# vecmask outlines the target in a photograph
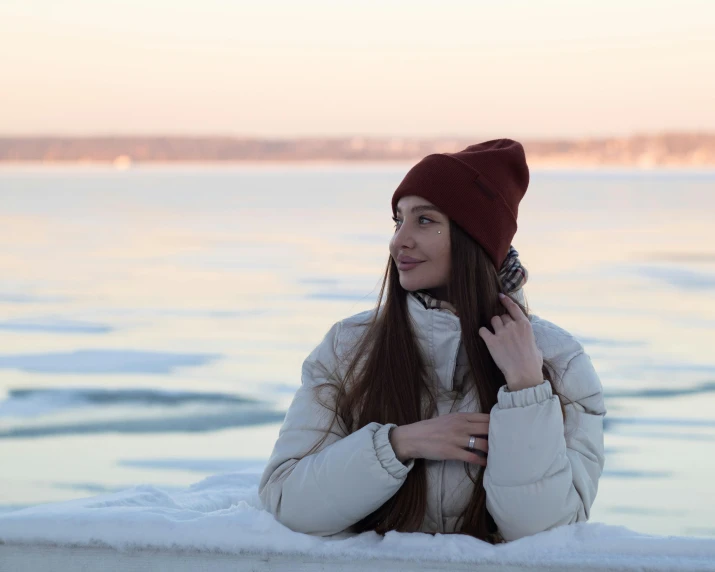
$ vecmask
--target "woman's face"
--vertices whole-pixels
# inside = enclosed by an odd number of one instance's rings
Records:
[[[449,218],[430,202],[418,196],[405,196],[400,199],[396,206],[395,231],[389,246],[391,255],[397,265],[401,286],[410,292],[423,289],[430,290],[437,298],[443,298],[450,273],[450,231]]]

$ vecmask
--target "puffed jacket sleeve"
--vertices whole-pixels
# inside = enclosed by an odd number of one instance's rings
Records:
[[[510,541],[559,526],[587,520],[597,492],[598,482],[604,466],[603,420],[606,413],[601,383],[588,355],[581,349],[568,363],[557,390],[565,396],[566,420],[562,416],[559,401],[547,380],[537,386],[511,392],[503,385],[498,392],[498,401],[491,411],[489,433],[489,453],[483,481],[486,492],[486,505],[505,540]]]
[[[336,343],[341,325],[339,321],[332,327],[323,340],[304,361],[302,368],[302,382],[289,408],[259,485],[259,495],[264,506],[277,520],[292,530],[319,536],[327,536],[344,531],[381,506],[398,491],[414,464],[413,459],[404,464],[397,459],[389,440],[389,431],[395,424],[370,423],[357,431],[346,435],[337,423],[330,429],[333,412],[322,405],[314,388],[327,381],[335,382],[332,373],[337,364]],[[328,436],[318,451],[302,458],[319,440],[329,430]],[[335,393],[327,392],[319,395],[324,400]]]

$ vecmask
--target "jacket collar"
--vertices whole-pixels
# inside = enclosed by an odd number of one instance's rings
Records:
[[[453,305],[444,300],[440,300],[432,296],[426,290],[410,291],[407,296],[408,310],[415,327],[415,334],[425,357],[438,379],[440,387],[452,392],[455,371],[461,348],[461,326],[457,310]],[[524,305],[523,285],[528,281],[528,271],[521,263],[518,257],[518,251],[511,246],[498,274],[502,290]],[[466,361],[463,354],[461,360]]]
[[[452,305],[445,301],[437,299],[422,291],[408,292],[407,298],[408,312],[412,320],[416,338],[427,361],[427,366],[433,370],[440,387],[447,391],[452,391],[455,371],[458,361],[461,344],[461,327],[460,320]],[[518,301],[524,305],[523,289],[519,289],[509,294]]]
[[[412,320],[416,339],[427,362],[427,368],[433,372],[436,377],[434,382],[446,390],[451,391],[456,362],[461,340],[461,329],[459,317],[448,308],[442,307],[427,308],[419,297],[410,292],[407,297],[408,312]]]

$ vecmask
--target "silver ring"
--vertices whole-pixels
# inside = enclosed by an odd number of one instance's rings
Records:
[[[476,438],[477,437],[473,435],[471,436],[470,437],[468,449],[474,449]]]

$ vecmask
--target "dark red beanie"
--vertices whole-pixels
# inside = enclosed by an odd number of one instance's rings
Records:
[[[463,150],[455,153],[441,153],[428,155],[410,169],[392,196],[392,211],[396,215],[396,205],[401,197],[412,195],[423,197],[443,211],[482,246],[489,255],[498,271],[506,257],[517,228],[518,206],[526,191],[529,183],[529,172],[523,147],[520,143],[510,139],[497,139],[469,146]]]

